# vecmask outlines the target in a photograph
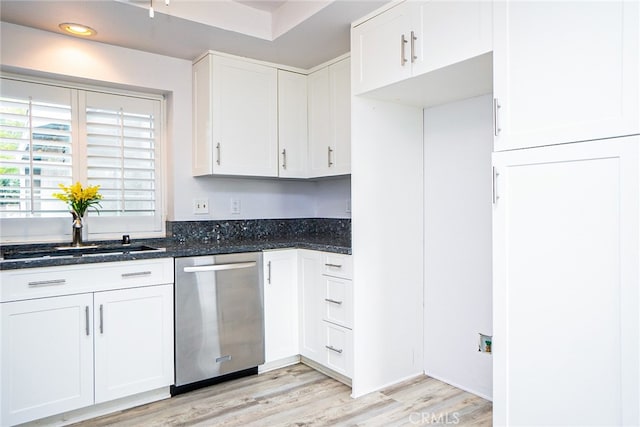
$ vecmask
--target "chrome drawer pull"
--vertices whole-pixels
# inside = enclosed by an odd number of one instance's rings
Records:
[[[343,304],[342,303],[342,301],[337,301],[332,299],[326,298],[325,297],[325,301],[331,303],[339,305]]]
[[[326,348],[337,353],[341,354],[344,351],[341,349],[337,349],[332,346],[328,345],[325,345]]]
[[[42,286],[61,285],[66,284],[66,279],[56,279],[52,280],[48,280],[40,281],[28,282],[28,286],[33,287]]]
[[[325,263],[325,266],[333,268],[342,268],[342,265],[339,264]]]
[[[122,278],[129,278],[143,276],[147,276],[152,274],[152,272],[150,271],[141,271],[143,272],[139,272],[125,273],[121,274]]]
[[[258,264],[254,261],[249,262],[244,262],[228,264],[209,265],[188,267],[184,267],[184,272],[189,273],[198,272],[213,271],[217,271],[239,269],[248,268],[256,266]]]
[[[89,323],[89,306],[85,306],[85,331],[87,336],[91,335],[90,334]]]

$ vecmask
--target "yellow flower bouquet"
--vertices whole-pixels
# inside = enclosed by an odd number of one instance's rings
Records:
[[[98,193],[100,186],[88,186],[83,189],[81,183],[77,182],[69,187],[59,183],[59,186],[63,192],[61,193],[54,193],[53,196],[58,199],[67,203],[70,207],[71,211],[81,218],[83,217],[88,208],[92,208],[99,213],[99,212],[96,206],[100,206],[100,200],[102,200],[102,195]]]

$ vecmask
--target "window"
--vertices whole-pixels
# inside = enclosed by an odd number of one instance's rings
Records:
[[[29,82],[3,78],[0,90],[0,178],[2,185],[0,192],[0,217],[3,241],[64,239],[70,232],[70,216],[64,203],[51,196],[59,190],[58,184],[68,185],[79,180],[85,185],[99,185],[103,197],[99,214],[90,212],[86,222],[90,239],[111,238],[126,233],[136,233],[140,236],[164,236],[161,168],[162,102],[159,98],[108,93]]]

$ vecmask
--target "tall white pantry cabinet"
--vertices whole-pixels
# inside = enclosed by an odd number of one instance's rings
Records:
[[[495,425],[640,425],[640,94],[639,41],[640,3],[633,1],[574,2],[493,1],[493,160],[485,165],[493,196],[487,201],[493,209],[493,346],[493,421]],[[391,66],[416,67],[408,64],[422,41],[410,42],[412,28],[394,30],[392,23],[402,21],[404,2],[363,18],[352,26],[352,177],[354,296],[354,360],[353,395],[360,396],[428,369],[415,361],[429,352],[443,352],[443,346],[426,342],[419,348],[420,330],[406,325],[422,325],[422,311],[434,304],[456,304],[450,301],[437,301],[420,285],[430,279],[424,255],[424,212],[439,207],[423,203],[425,131],[431,125],[423,120],[422,109],[438,103],[429,101],[434,81],[452,93],[474,75],[458,75],[459,65],[484,52],[477,49],[456,63],[425,72],[424,78],[383,74],[384,66],[370,72],[366,66],[385,59],[366,49],[367,41],[381,37],[396,49],[388,55]],[[424,103],[417,105],[409,92],[418,93]],[[439,103],[451,103],[465,97],[451,97]],[[393,233],[379,232],[393,223]],[[403,251],[375,251],[385,246]]]
[[[639,39],[640,6],[638,2],[613,1],[609,2],[494,2],[494,147],[493,282],[494,425],[640,425],[640,302],[639,297],[640,249],[640,178]]]

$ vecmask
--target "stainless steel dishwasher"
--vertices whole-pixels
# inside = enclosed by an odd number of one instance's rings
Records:
[[[257,366],[264,363],[264,332],[262,252],[175,258],[175,385],[172,389],[172,395],[220,381],[228,377],[239,376],[257,373]]]

